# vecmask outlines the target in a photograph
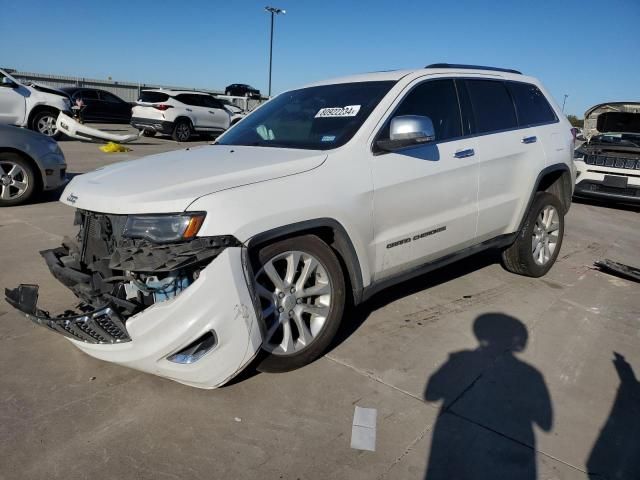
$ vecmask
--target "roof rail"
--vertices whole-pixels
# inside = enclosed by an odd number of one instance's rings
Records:
[[[459,64],[439,63],[435,63],[426,66],[425,68],[443,68],[466,69],[472,69],[494,71],[505,72],[517,74],[522,74],[522,72],[512,69],[500,68],[496,67],[473,65]]]

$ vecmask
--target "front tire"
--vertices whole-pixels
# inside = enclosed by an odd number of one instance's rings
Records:
[[[527,216],[525,223],[515,242],[502,252],[502,262],[505,269],[513,273],[531,277],[540,277],[546,274],[556,261],[562,244],[564,232],[564,210],[559,198],[547,192],[538,192],[535,197]]]
[[[261,357],[256,368],[263,372],[285,372],[301,367],[313,361],[323,354],[333,339],[341,323],[345,302],[345,285],[344,276],[337,257],[328,245],[313,234],[279,241],[261,248],[256,253],[253,264],[255,275],[255,289],[261,304],[265,335]]]
[[[27,201],[31,198],[35,191],[36,177],[33,169],[30,164],[16,153],[0,153],[0,207],[12,206],[21,204]]]
[[[49,109],[39,111],[35,114],[32,120],[31,129],[57,140],[61,137],[62,133],[58,131],[56,124],[58,114],[57,110]]]
[[[184,119],[180,119],[175,123],[172,135],[173,140],[180,142],[186,142],[191,138],[192,134],[192,128],[191,124],[188,120]]]

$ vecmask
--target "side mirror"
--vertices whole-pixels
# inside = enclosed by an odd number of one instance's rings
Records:
[[[375,144],[381,149],[387,151],[393,151],[412,146],[431,142],[435,140],[435,133],[433,124],[430,118],[426,116],[408,115],[395,117],[391,120],[390,127],[390,139],[378,140]]]
[[[7,77],[3,77],[2,80],[1,85],[4,87],[13,88],[17,88],[18,86],[18,84],[9,78]]]

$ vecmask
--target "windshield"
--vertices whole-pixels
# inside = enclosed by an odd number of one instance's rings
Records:
[[[224,145],[241,145],[326,150],[341,146],[351,139],[375,107],[389,90],[395,82],[387,81],[336,84],[305,88],[284,93],[265,104],[224,135],[217,143]]]

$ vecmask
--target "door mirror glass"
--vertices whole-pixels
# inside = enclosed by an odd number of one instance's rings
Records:
[[[426,116],[414,115],[403,115],[393,118],[390,123],[389,134],[389,139],[379,140],[375,143],[379,148],[386,151],[392,151],[407,147],[431,142],[435,140],[435,133],[433,124],[430,118]]]

